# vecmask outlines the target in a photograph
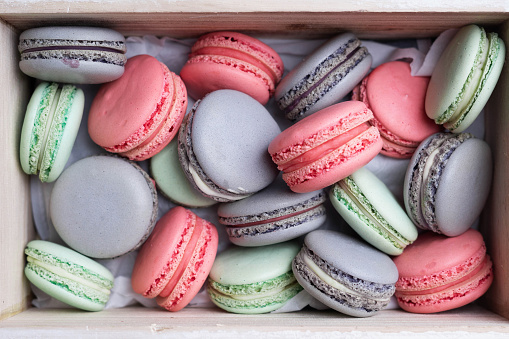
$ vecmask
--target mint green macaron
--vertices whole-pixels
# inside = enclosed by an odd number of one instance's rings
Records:
[[[48,241],[35,240],[28,243],[24,251],[27,256],[27,263],[25,267],[25,275],[31,283],[49,295],[71,306],[88,311],[99,311],[104,308],[109,298],[114,278],[111,272],[99,263],[68,248]]]
[[[256,247],[231,247],[217,256],[210,272],[207,287],[208,294],[213,303],[225,310],[233,313],[252,314],[267,313],[279,309],[303,289],[297,282],[291,267],[292,261],[299,251],[300,247],[297,242],[292,241],[272,245]]]
[[[35,174],[39,173],[39,177],[42,182],[51,182],[57,179],[67,163],[77,135],[82,118],[85,100],[83,91],[73,85],[43,82],[35,90],[28,104],[21,133],[20,146],[20,161],[23,171],[28,174]]]
[[[469,25],[463,27],[457,32],[441,55],[433,71],[426,94],[425,105],[426,114],[438,124],[442,124],[446,128],[452,132],[458,133],[463,131],[472,124],[484,107],[494,89],[502,70],[505,58],[505,46],[503,40],[495,33],[486,33],[483,28],[475,25]]]
[[[416,227],[407,215],[405,211],[384,183],[366,168],[362,168],[335,184],[329,192],[329,196],[333,206],[348,224],[365,240],[373,246],[389,255],[398,255],[402,253],[404,248],[416,240],[418,233]]]

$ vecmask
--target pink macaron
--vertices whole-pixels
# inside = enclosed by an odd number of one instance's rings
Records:
[[[94,142],[108,151],[119,154],[132,160],[141,161],[149,158],[161,151],[172,139],[178,131],[186,111],[187,105],[187,94],[185,86],[181,79],[155,58],[148,55],[139,55],[128,59],[124,73],[119,79],[101,86],[92,103],[89,114],[88,123],[89,134]]]
[[[365,165],[381,151],[382,141],[378,129],[368,123],[373,117],[372,112],[361,101],[346,101],[325,108],[301,120],[282,132],[270,143],[268,150],[273,160],[283,172],[283,178],[292,191],[299,193],[309,192],[326,187],[346,177]]]
[[[470,229],[457,237],[448,237],[431,232],[420,234],[417,240],[405,249],[404,253],[393,259],[399,271],[399,279],[396,285],[396,296],[399,304],[404,310],[415,313],[434,313],[454,309],[465,305],[477,299],[487,291],[493,280],[492,262],[487,254],[482,235],[474,229]]]
[[[180,75],[185,83],[190,96],[196,100],[200,99],[208,93],[221,89],[233,89],[248,94],[264,105],[274,93],[275,87],[281,79],[284,69],[282,60],[273,49],[257,39],[240,33],[223,31],[210,33],[200,37],[192,47],[188,61],[181,70]]]
[[[133,268],[131,284],[134,291],[148,298],[157,297],[157,303],[169,311],[178,311],[185,307],[199,291],[208,276],[217,252],[218,240],[217,230],[213,224],[199,217],[189,210],[179,206],[170,210],[159,220],[150,236],[142,246],[138,254]]]
[[[391,61],[383,64],[374,69],[353,91],[352,99],[363,101],[372,111],[375,117],[369,122],[378,128],[383,140],[382,154],[395,158],[410,158],[421,141],[431,135],[440,131],[441,127],[426,115],[424,103],[430,77],[412,76],[410,66],[407,62],[399,61]]]

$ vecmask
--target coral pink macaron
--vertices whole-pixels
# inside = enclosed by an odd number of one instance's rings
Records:
[[[346,177],[365,165],[381,151],[382,141],[378,129],[367,122],[373,118],[372,112],[361,101],[346,101],[325,108],[301,120],[282,132],[270,143],[268,150],[273,160],[283,172],[283,178],[292,191],[299,193],[309,192],[326,187]]]
[[[420,234],[417,240],[405,249],[403,253],[394,259],[399,275],[395,294],[399,304],[404,310],[415,313],[434,313],[454,309],[465,305],[477,299],[487,291],[493,280],[492,262],[486,252],[486,248],[481,234],[472,228],[457,237],[448,237],[431,232]]]
[[[185,307],[199,291],[208,276],[217,252],[218,240],[217,230],[213,224],[197,216],[191,211],[179,206],[170,210],[159,220],[150,236],[142,246],[137,256],[133,269],[131,283],[134,291],[148,298],[156,298],[158,304],[170,311],[178,311]]]
[[[279,55],[271,48],[257,39],[240,33],[223,31],[210,33],[199,38],[193,46],[188,61],[181,70],[180,75],[185,83],[190,96],[196,100],[200,99],[210,92],[221,89],[232,89],[248,94],[264,105],[274,93],[275,87],[281,79],[284,70],[283,63]]]
[[[88,123],[89,134],[94,142],[108,151],[119,154],[132,160],[140,161],[147,159],[156,154],[166,146],[177,133],[186,111],[187,105],[187,94],[185,86],[181,79],[155,58],[148,55],[139,55],[128,59],[124,73],[119,79],[101,86],[92,103],[89,114]]]
[[[399,61],[391,61],[383,64],[374,69],[353,91],[352,99],[363,101],[370,108],[374,115],[370,123],[378,128],[383,140],[382,154],[395,158],[410,158],[421,141],[431,135],[440,131],[441,127],[426,115],[424,103],[430,77],[412,76],[410,66],[407,62]]]

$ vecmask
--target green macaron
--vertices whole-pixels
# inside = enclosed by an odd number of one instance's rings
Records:
[[[35,240],[28,243],[24,251],[27,256],[27,263],[25,269],[25,275],[31,283],[49,295],[71,306],[88,311],[99,311],[103,309],[109,298],[114,278],[111,272],[99,263],[68,248],[48,241]]]
[[[407,215],[405,211],[385,184],[366,168],[362,168],[335,184],[329,192],[330,199],[334,207],[347,223],[366,241],[380,250],[390,255],[398,255],[402,253],[404,248],[416,240],[418,233],[416,227]]]
[[[51,182],[57,179],[64,168],[68,160],[77,135],[82,118],[85,100],[83,91],[73,85],[43,82],[35,90],[28,104],[21,133],[20,146],[20,161],[23,171],[28,174],[35,174],[39,173],[39,177],[42,182]]]
[[[303,289],[297,282],[292,271],[291,264],[300,249],[299,243],[291,241],[272,245],[256,247],[232,247],[220,253],[216,258],[210,272],[207,287],[208,294],[213,303],[225,310],[233,313],[252,314],[267,313],[278,309]]]
[[[485,105],[494,89],[501,72],[505,57],[505,46],[503,40],[495,33],[486,33],[483,28],[475,25],[469,25],[463,27],[457,32],[441,55],[433,71],[428,87],[425,102],[426,114],[438,124],[442,124],[446,128],[453,132],[458,133],[463,131],[472,124]]]

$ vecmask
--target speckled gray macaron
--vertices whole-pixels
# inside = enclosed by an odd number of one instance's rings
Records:
[[[437,133],[424,140],[417,149],[410,162],[405,176],[404,187],[404,201],[407,212],[414,223],[419,227],[449,236],[456,236],[462,234],[471,227],[481,212],[487,199],[491,185],[492,175],[492,160],[490,148],[486,142],[467,133],[454,134],[450,133]]]
[[[351,33],[344,33],[329,40],[308,56],[282,79],[275,92],[275,98],[280,108],[285,114],[287,118],[293,121],[299,120],[326,107],[338,102],[342,99],[360,82],[370,69],[372,61],[372,57],[365,47],[361,47],[361,42]]]
[[[240,246],[260,246],[278,243],[296,238],[318,228],[326,221],[326,213],[323,203],[326,199],[326,193],[322,190],[299,194],[291,191],[280,176],[269,187],[245,199],[235,202],[221,204],[218,209],[219,222],[226,225],[226,231],[231,242]]]
[[[338,232],[329,230],[316,230],[308,234],[305,238],[303,247],[292,263],[292,268],[297,280],[306,291],[322,303],[342,313],[357,317],[364,317],[371,316],[386,307],[395,291],[395,284],[398,279],[398,271],[391,258],[366,243]]]
[[[266,187],[276,178],[278,171],[271,159],[267,150],[269,144],[281,131],[277,123],[266,109],[257,101],[244,93],[232,90],[218,90],[207,95],[196,103],[186,117],[179,132],[179,158],[183,169],[191,183],[206,196],[217,201],[224,202],[242,199]]]
[[[147,238],[155,225],[158,203],[156,191],[153,183],[146,173],[137,165],[121,158],[110,156],[93,156],[79,160],[66,169],[56,182],[50,196],[50,215],[56,231],[69,247],[87,256],[95,258],[113,258],[137,249]]]
[[[20,68],[24,74],[43,80],[68,83],[95,84],[108,82],[119,78],[123,73],[125,64],[127,59],[125,55],[126,49],[124,35],[108,28],[72,26],[54,26],[33,28],[25,31],[20,35],[18,48],[21,55]]]

